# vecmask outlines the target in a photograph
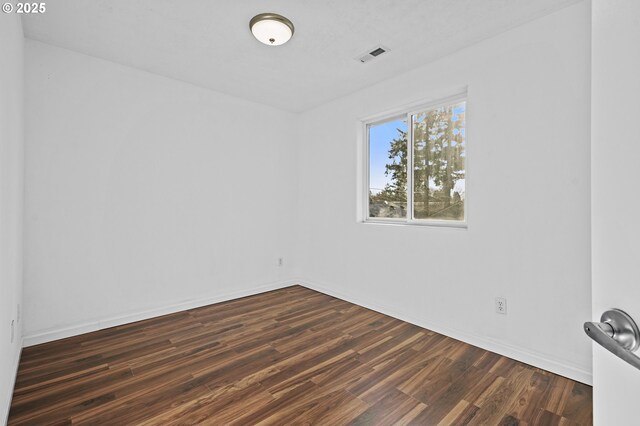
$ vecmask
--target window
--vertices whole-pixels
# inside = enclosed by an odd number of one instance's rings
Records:
[[[367,165],[365,221],[394,222],[459,226],[465,224],[466,173],[465,169],[466,151],[465,115],[466,105],[465,97],[456,97],[412,111],[366,124],[366,153]]]

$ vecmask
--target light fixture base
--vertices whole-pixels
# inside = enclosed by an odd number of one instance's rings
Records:
[[[276,46],[284,44],[293,36],[295,29],[293,24],[290,20],[283,16],[275,13],[262,13],[255,16],[250,20],[249,27],[252,33],[257,40],[264,44],[272,46]]]

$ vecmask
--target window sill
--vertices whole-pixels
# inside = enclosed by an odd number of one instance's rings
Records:
[[[403,226],[429,227],[442,228],[464,229],[468,229],[467,222],[439,221],[434,220],[430,221],[419,220],[409,221],[377,219],[367,219],[358,223],[369,225],[380,225]]]

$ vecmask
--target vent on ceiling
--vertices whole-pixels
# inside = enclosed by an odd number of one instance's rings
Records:
[[[368,62],[390,51],[391,50],[386,47],[382,46],[376,46],[365,53],[361,55],[360,55],[355,59],[359,61],[359,62],[364,63]]]

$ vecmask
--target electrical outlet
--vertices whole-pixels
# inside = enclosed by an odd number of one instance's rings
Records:
[[[278,266],[281,267],[283,266],[284,262],[284,261],[283,257],[279,257],[278,260]]]
[[[503,314],[507,315],[507,303],[506,298],[499,297],[495,297],[495,309],[496,313]]]

